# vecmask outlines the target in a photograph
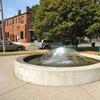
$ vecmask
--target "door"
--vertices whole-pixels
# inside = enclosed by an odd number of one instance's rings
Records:
[[[34,42],[34,32],[32,31],[30,31],[30,42]]]

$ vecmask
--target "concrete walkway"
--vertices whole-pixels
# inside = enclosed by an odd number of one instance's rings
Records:
[[[82,85],[69,87],[47,87],[31,84],[21,81],[16,78],[14,74],[14,58],[15,60],[16,56],[9,56],[7,57],[0,57],[0,100],[100,100],[100,81],[99,81],[89,84]]]

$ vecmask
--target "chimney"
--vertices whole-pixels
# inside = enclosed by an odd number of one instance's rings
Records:
[[[20,15],[21,14],[21,10],[18,10],[18,15]]]
[[[30,10],[29,6],[26,7],[26,12],[29,12]]]

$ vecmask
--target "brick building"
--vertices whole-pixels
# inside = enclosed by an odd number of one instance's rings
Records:
[[[4,27],[5,31],[4,29],[5,33],[5,38],[11,40],[9,41],[19,42],[23,42],[23,43],[27,42],[31,42],[33,35],[34,34],[31,30],[31,26],[30,19],[31,10],[28,6],[26,9],[26,12],[25,13],[21,13],[21,10],[18,10],[18,14],[16,16],[9,18],[5,19],[5,29]]]

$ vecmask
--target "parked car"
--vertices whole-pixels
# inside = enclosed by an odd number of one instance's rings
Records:
[[[50,49],[50,45],[51,41],[47,40],[43,40],[41,41],[36,41],[34,42],[35,46],[39,49]]]
[[[8,51],[18,51],[25,50],[25,47],[22,45],[18,45],[13,43],[9,41],[5,41],[5,50]],[[4,42],[0,41],[0,51],[3,51],[3,43]]]
[[[74,48],[76,47],[72,44],[71,40],[67,40],[63,43],[59,42],[55,42],[51,40],[43,40],[41,41],[35,41],[34,43],[37,48],[42,49],[53,49],[57,48],[61,46],[65,46],[67,48]]]
[[[92,40],[91,42],[91,46],[94,47],[95,47],[95,40]]]

